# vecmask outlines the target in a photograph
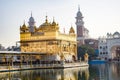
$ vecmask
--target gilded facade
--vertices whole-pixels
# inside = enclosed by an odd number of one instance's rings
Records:
[[[21,51],[24,52],[33,52],[42,53],[46,55],[47,56],[41,57],[41,59],[45,59],[46,58],[48,60],[64,60],[69,61],[76,60],[77,58],[77,48],[76,35],[74,30],[72,26],[71,29],[70,27],[69,34],[61,33],[59,30],[59,25],[55,22],[54,18],[52,23],[51,24],[48,20],[46,15],[46,17],[45,22],[38,27],[35,26],[35,22],[33,16],[32,18],[32,13],[28,23],[30,24],[27,27],[25,23],[21,26],[20,27],[20,41]]]

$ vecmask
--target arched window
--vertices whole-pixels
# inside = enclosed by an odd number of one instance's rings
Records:
[[[105,52],[102,53],[105,54]]]
[[[107,45],[106,48],[107,50]]]
[[[108,52],[105,53],[108,54]]]
[[[102,52],[99,53],[102,55]]]
[[[100,49],[102,49],[102,46],[100,46]]]

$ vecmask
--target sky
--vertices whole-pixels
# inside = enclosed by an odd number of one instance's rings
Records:
[[[59,24],[60,30],[62,32],[63,32],[63,28],[65,28],[67,34],[71,25],[72,25],[76,31],[75,19],[78,9],[78,5],[80,5],[80,10],[82,13],[84,22],[84,26],[89,30],[89,34],[91,38],[98,38],[101,36],[106,36],[107,33],[112,33],[112,34],[117,31],[120,32],[120,0],[0,0],[0,44],[1,44],[6,47],[11,46],[16,44],[17,43],[15,42],[20,40],[20,31],[19,29],[21,24],[22,26],[25,20],[26,25],[28,25],[28,21],[31,15],[31,11],[36,22],[36,26],[38,27],[45,21],[45,17],[46,15],[48,16],[48,20],[51,22],[53,21],[53,17],[54,17],[56,22]]]

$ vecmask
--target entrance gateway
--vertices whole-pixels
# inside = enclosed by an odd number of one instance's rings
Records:
[[[120,59],[120,33],[118,32],[116,32],[112,34],[111,33],[107,33],[107,37],[105,37],[99,38],[99,45],[98,43],[99,55],[100,59],[106,60],[111,59],[116,59],[114,60],[118,59],[116,60]]]

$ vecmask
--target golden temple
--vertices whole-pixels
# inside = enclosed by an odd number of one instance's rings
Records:
[[[59,31],[59,24],[56,23],[54,19],[53,18],[53,22],[51,24],[48,20],[46,15],[46,17],[45,22],[38,27],[35,26],[35,22],[33,16],[32,18],[32,13],[28,23],[30,24],[27,27],[25,23],[21,26],[20,27],[20,47],[22,52],[29,52],[44,53],[46,56],[39,57],[42,59],[53,60],[60,61],[58,60],[72,61],[77,60],[77,46],[76,35],[74,30],[73,27],[71,27],[68,34],[62,33]]]

